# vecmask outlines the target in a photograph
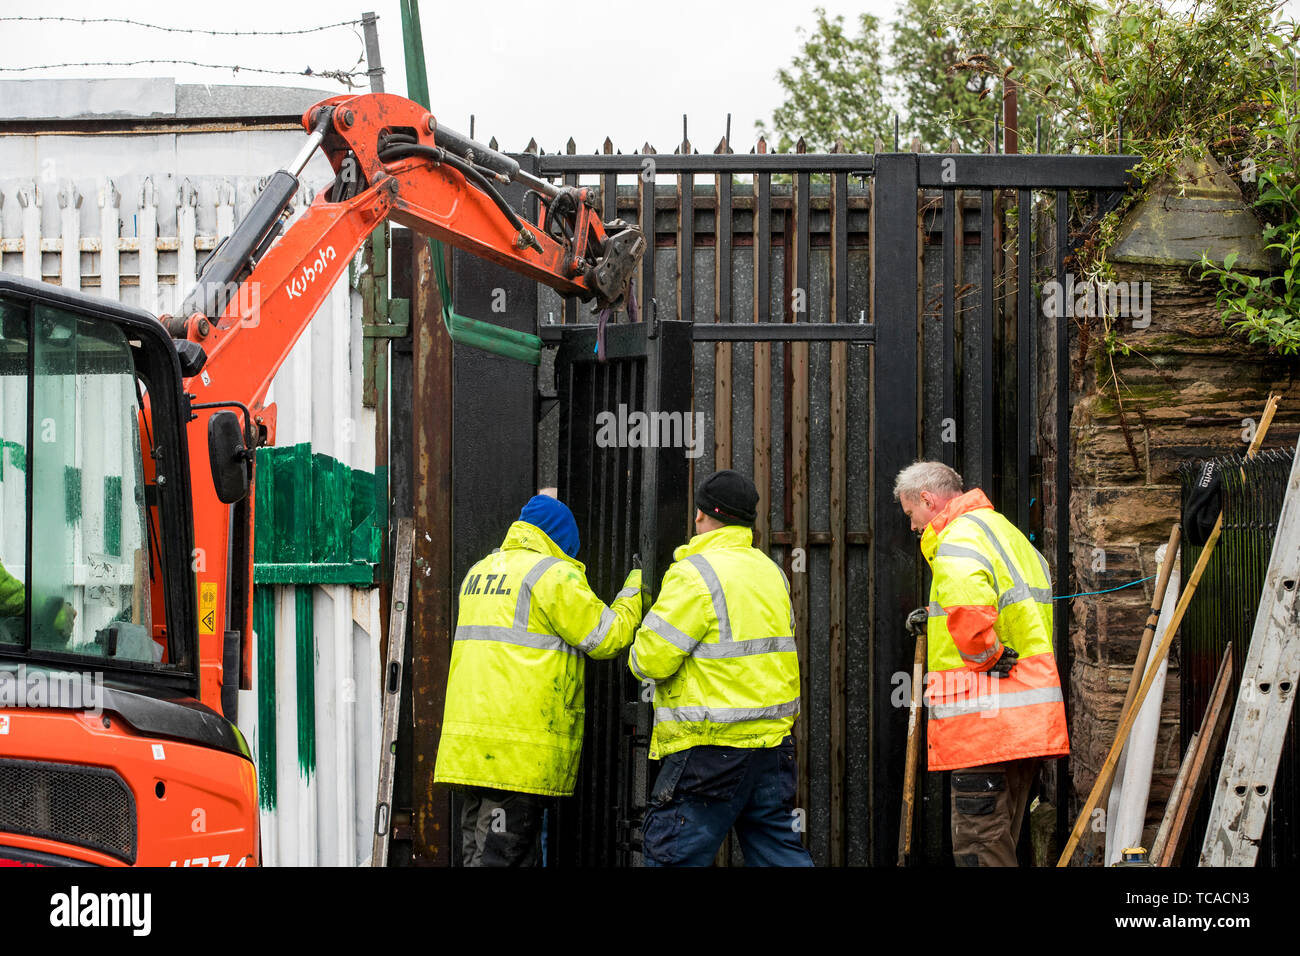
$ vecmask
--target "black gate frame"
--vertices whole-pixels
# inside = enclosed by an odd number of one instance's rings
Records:
[[[576,184],[579,176],[600,175],[602,215],[617,217],[617,177],[638,175],[647,183],[640,221],[653,221],[655,177],[672,176],[685,196],[692,196],[694,177],[722,175],[730,198],[730,173],[755,176],[756,237],[775,176],[791,175],[802,215],[796,215],[793,286],[808,289],[810,176],[824,173],[832,179],[832,218],[844,223],[848,177],[871,178],[871,325],[859,325],[848,316],[846,269],[832,270],[832,322],[691,323],[697,313],[693,292],[693,227],[679,231],[679,321],[649,321],[606,329],[610,369],[644,362],[647,408],[690,410],[691,378],[670,369],[691,366],[690,341],[856,341],[871,345],[870,666],[869,863],[892,865],[896,851],[906,711],[892,705],[888,675],[909,672],[911,657],[900,623],[924,598],[921,562],[915,539],[892,493],[893,475],[917,458],[943,417],[962,417],[962,395],[978,394],[984,410],[994,407],[996,377],[1014,381],[1015,414],[1003,420],[977,414],[979,438],[943,446],[940,453],[1023,528],[1036,530],[1033,503],[1046,490],[1069,489],[1069,317],[1057,316],[1054,328],[1038,330],[1032,275],[1036,246],[1032,206],[1033,191],[1055,191],[1054,274],[1061,277],[1071,250],[1068,222],[1070,190],[1114,193],[1128,187],[1137,157],[967,154],[700,154],[646,155],[549,155],[520,157],[541,176]],[[636,463],[610,465],[643,494],[638,511],[624,510],[611,520],[597,495],[582,490],[593,481],[593,427],[573,424],[596,409],[582,387],[619,395],[631,372],[592,374],[595,327],[577,325],[577,302],[565,300],[562,325],[538,328],[546,344],[562,346],[556,369],[587,370],[588,382],[560,386],[564,425],[561,494],[573,507],[582,528],[593,587],[611,597],[638,541],[649,582],[661,575],[681,534],[679,508],[689,494],[677,449],[636,474]],[[598,787],[557,812],[552,853],[557,864],[633,863],[636,846],[632,831],[644,802],[648,708],[628,708],[631,677],[621,661],[588,668],[588,737],[583,758],[586,785]],[[1016,190],[1019,228],[1014,363],[998,368],[994,353],[994,194]],[[956,339],[954,247],[962,238],[965,213],[958,214],[956,193],[979,192],[982,315],[977,354]],[[940,190],[943,259],[941,355],[923,354],[917,197]],[[1035,334],[1055,342],[1057,455],[1053,476],[1034,476]],[[942,788],[931,785],[923,814],[931,860],[939,863],[935,833],[947,831]],[[1055,641],[1067,709],[1070,678],[1068,612],[1057,612]],[[1069,534],[1056,534],[1053,565],[1057,593],[1071,589]],[[922,408],[921,373],[941,381],[942,408]],[[1054,527],[1069,529],[1069,494],[1053,494]],[[1068,814],[1065,760],[1058,765],[1056,803],[1063,822]],[[644,288],[655,289],[655,257],[648,253],[640,266]],[[764,263],[754,279],[764,302],[772,281]],[[730,246],[730,208],[717,229]],[[844,225],[831,229],[836,253],[845,241]],[[461,273],[456,294],[477,284]],[[959,348],[969,353],[958,377]]]

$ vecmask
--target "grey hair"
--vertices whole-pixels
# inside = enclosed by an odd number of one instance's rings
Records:
[[[894,497],[900,501],[904,495],[915,501],[923,491],[942,496],[960,495],[963,491],[961,475],[947,465],[937,461],[920,460],[905,468],[897,475],[894,485]]]

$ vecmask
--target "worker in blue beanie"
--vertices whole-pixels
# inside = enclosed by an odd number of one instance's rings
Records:
[[[584,659],[611,659],[630,645],[642,618],[641,571],[633,569],[610,607],[593,593],[577,555],[580,544],[577,522],[567,506],[548,494],[532,497],[510,528],[500,548],[471,567],[462,585],[434,781],[453,785],[462,791],[462,864],[469,866],[524,866],[538,864],[544,799],[573,794],[584,731]]]

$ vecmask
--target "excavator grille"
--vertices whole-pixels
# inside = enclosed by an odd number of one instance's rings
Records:
[[[0,830],[58,841],[99,851],[133,864],[137,850],[136,802],[130,789],[116,773],[104,768],[31,761],[0,759]]]

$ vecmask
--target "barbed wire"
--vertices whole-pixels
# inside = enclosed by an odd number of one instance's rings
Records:
[[[303,76],[332,79],[344,84],[350,89],[355,87],[354,80],[367,75],[365,71],[359,70],[355,66],[350,70],[314,70],[309,66],[303,70],[283,70],[235,65],[202,63],[194,60],[174,59],[143,59],[130,61],[94,61],[72,62],[16,67],[0,66],[0,72],[17,73],[48,69],[94,67],[125,67],[147,65],[184,65],[210,69],[230,70],[235,73],[243,72],[287,76]],[[364,56],[358,61],[357,66],[364,62]]]
[[[0,17],[0,22],[55,22],[81,24],[113,23],[141,27],[165,32],[199,34],[218,36],[288,36],[309,34],[347,26],[355,26],[363,23],[361,19],[345,21],[307,28],[281,31],[229,31],[189,28],[171,27],[123,18],[80,18],[56,16],[27,17],[23,16]]]

